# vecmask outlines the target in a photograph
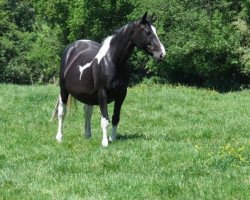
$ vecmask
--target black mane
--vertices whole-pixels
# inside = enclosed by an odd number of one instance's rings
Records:
[[[135,22],[130,22],[127,24],[116,30],[112,33],[113,37],[112,41],[114,42],[118,42],[122,40],[124,36],[124,34],[126,34],[130,32],[134,27],[137,23],[138,25],[138,21],[133,21]]]

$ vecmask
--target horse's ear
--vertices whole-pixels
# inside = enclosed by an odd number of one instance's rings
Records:
[[[141,19],[141,23],[144,24],[147,22],[147,12],[145,12],[145,13]]]

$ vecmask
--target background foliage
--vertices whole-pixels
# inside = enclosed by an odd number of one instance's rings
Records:
[[[154,24],[157,28],[159,36],[167,49],[167,57],[164,62],[158,64],[140,51],[136,51],[130,60],[133,70],[133,83],[138,82],[144,77],[155,77],[154,80],[172,82],[211,87],[223,90],[230,89],[237,89],[250,83],[250,1],[222,0],[157,0],[108,0],[104,1],[96,0],[18,0],[0,0],[0,82],[9,82],[23,84],[43,83],[54,82],[57,78],[61,53],[66,45],[72,41],[84,38],[90,39],[100,42],[116,29],[130,21],[139,19],[145,11],[156,14],[158,19]]]

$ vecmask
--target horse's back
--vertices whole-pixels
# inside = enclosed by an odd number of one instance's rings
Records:
[[[87,63],[92,61],[97,53],[98,53],[100,46],[100,44],[96,42],[89,40],[78,40],[68,45],[65,49],[62,55],[61,66],[61,75],[64,76],[65,76],[68,70],[72,67],[76,67],[76,65],[84,65]]]

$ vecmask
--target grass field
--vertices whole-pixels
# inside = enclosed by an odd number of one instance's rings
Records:
[[[129,89],[127,98],[122,109],[121,121],[118,131],[119,137],[117,142],[113,143],[107,148],[101,147],[101,133],[99,108],[95,108],[93,118],[93,130],[94,138],[88,141],[83,138],[83,120],[82,106],[78,103],[78,110],[66,116],[63,142],[59,145],[54,138],[57,131],[57,122],[48,122],[58,94],[58,86],[28,86],[0,85],[0,199],[91,199],[95,200],[126,199],[191,199],[238,199],[250,199],[250,90],[223,94],[212,91],[179,86],[147,85],[143,84]],[[112,110],[110,105],[110,115]]]

